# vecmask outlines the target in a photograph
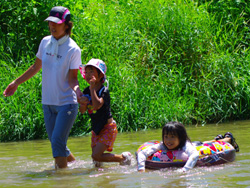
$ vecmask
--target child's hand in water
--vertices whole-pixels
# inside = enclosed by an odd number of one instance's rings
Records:
[[[183,173],[188,171],[188,169],[183,167],[183,168],[178,169],[177,172]]]

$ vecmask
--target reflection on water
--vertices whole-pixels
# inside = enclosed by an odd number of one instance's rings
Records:
[[[68,145],[77,160],[69,165],[69,168],[61,170],[55,171],[49,141],[45,140],[22,142],[18,142],[0,143],[0,149],[1,153],[0,158],[0,181],[1,187],[34,187],[38,188],[43,187],[87,187],[148,187],[250,187],[250,150],[249,141],[250,121],[241,121],[232,123],[215,125],[197,126],[188,126],[187,130],[192,141],[199,140],[210,140],[218,134],[223,134],[229,131],[233,133],[240,148],[240,152],[236,154],[236,161],[226,164],[209,167],[197,167],[187,173],[180,173],[174,168],[152,171],[148,170],[144,173],[138,173],[136,169],[136,162],[134,158],[131,166],[120,166],[115,163],[106,163],[100,168],[93,167],[91,157],[90,136],[69,138]],[[161,129],[131,133],[126,133],[118,134],[115,144],[114,153],[121,153],[124,151],[129,151],[134,154],[138,147],[143,143],[150,140],[161,140]]]

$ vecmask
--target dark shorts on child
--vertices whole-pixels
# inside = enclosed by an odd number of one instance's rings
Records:
[[[111,152],[113,149],[113,145],[115,141],[118,132],[117,130],[117,126],[115,121],[111,122],[113,123],[108,124],[107,123],[98,135],[96,135],[94,131],[91,131],[92,135],[91,141],[91,146],[92,148],[95,147],[98,142],[101,143],[105,144],[108,148],[107,147],[107,151]]]

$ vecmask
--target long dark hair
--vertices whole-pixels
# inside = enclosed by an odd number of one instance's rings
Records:
[[[164,135],[170,134],[178,136],[180,143],[178,147],[175,149],[177,149],[181,148],[185,146],[186,141],[190,141],[191,143],[191,141],[188,136],[185,128],[183,124],[175,121],[172,121],[168,123],[162,128],[162,138],[163,144],[167,147],[164,143],[164,139]]]

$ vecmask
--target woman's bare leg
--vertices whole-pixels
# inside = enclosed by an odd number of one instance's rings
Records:
[[[70,154],[67,158],[67,162],[71,162],[75,161],[75,158],[73,154],[71,152]]]
[[[67,168],[67,157],[55,157],[55,169],[62,168]]]

